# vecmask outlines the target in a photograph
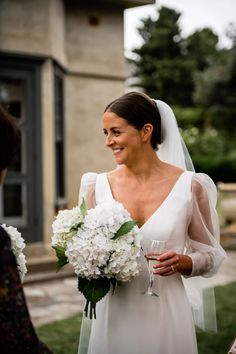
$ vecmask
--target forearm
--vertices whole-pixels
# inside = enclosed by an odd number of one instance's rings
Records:
[[[197,251],[190,254],[189,253],[189,258],[191,258],[192,264],[192,271],[189,275],[191,276],[204,275],[208,273],[210,273],[214,266],[214,254],[210,252],[203,252]]]

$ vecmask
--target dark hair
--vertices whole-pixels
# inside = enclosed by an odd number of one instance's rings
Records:
[[[0,171],[4,170],[6,168],[11,164],[15,157],[19,146],[20,140],[20,128],[19,128],[17,120],[14,118],[0,105]]]
[[[103,112],[112,112],[124,119],[131,125],[138,130],[142,129],[144,125],[149,123],[153,126],[153,130],[151,138],[151,144],[152,148],[156,150],[161,142],[161,119],[159,111],[155,102],[150,97],[143,93],[137,92],[129,92],[116,99],[110,103],[108,105]]]

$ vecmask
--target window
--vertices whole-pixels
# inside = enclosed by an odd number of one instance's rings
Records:
[[[65,167],[64,158],[64,91],[63,72],[55,65],[55,77],[54,75],[55,81],[55,151],[56,157],[55,155],[56,183],[56,211],[57,211],[66,207],[65,186],[65,175],[64,171]]]
[[[27,242],[36,242],[42,240],[42,188],[41,165],[41,126],[40,103],[40,72],[41,61],[36,59],[21,58],[2,55],[0,57],[0,103],[14,116],[18,119],[21,129],[21,143],[16,161],[9,167],[6,179],[4,184],[0,189],[0,222],[17,227]]]

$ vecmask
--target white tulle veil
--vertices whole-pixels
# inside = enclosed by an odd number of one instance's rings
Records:
[[[175,116],[169,105],[162,101],[158,100],[154,100],[161,116],[161,123],[162,141],[157,152],[157,156],[163,161],[177,166],[185,170],[194,171],[194,167],[187,148],[180,134]],[[200,329],[211,332],[216,332],[217,328],[215,304],[214,289],[213,287],[209,287],[207,283],[207,279],[200,276],[187,278],[183,277],[183,280],[185,287],[192,309],[195,325]],[[215,199],[217,195],[213,195],[212,198]]]
[[[158,156],[161,160],[177,166],[185,170],[194,171],[193,163],[189,154],[186,146],[180,134],[175,116],[172,110],[169,105],[164,102],[160,100],[153,100],[156,104],[158,108],[161,118],[161,131],[162,141],[157,152]]]

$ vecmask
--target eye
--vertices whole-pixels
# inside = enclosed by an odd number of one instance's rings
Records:
[[[118,130],[114,130],[113,133],[115,136],[119,136],[121,132]]]
[[[106,135],[107,137],[108,133],[106,130],[105,130],[103,130],[104,135]]]

